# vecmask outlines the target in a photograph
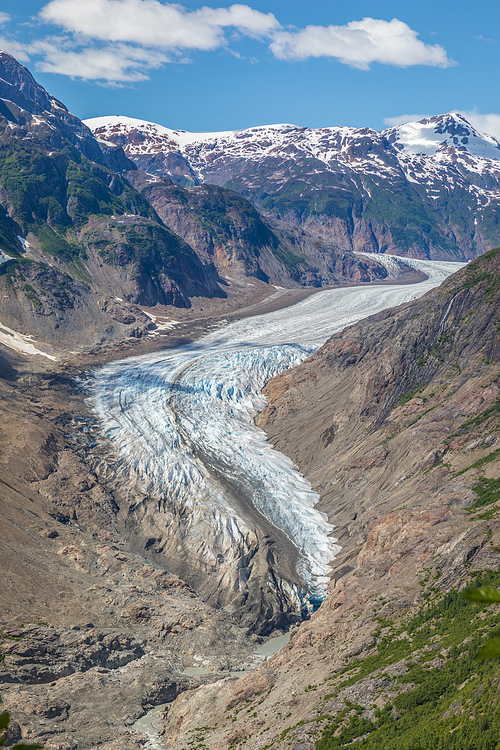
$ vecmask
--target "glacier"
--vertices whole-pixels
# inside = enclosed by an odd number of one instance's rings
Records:
[[[289,458],[274,450],[254,422],[255,415],[266,406],[261,390],[268,380],[307,358],[331,335],[375,312],[418,298],[463,266],[463,263],[403,259],[429,276],[425,281],[410,285],[386,285],[339,288],[318,292],[292,307],[232,322],[222,321],[220,328],[186,346],[111,363],[97,370],[89,384],[89,401],[98,416],[102,433],[116,456],[116,466],[133,491],[165,514],[164,529],[173,529],[172,518],[183,517],[182,533],[189,550],[209,569],[220,568],[227,584],[235,591],[245,587],[248,574],[244,561],[252,542],[252,530],[245,509],[245,502],[286,535],[297,550],[297,572],[305,587],[298,596],[316,602],[325,598],[330,564],[340,549],[332,536],[333,528],[325,515],[314,507],[320,499]],[[377,261],[385,263],[390,274],[402,259],[376,255]]]

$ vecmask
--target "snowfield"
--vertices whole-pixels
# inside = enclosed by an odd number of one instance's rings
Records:
[[[339,549],[331,535],[333,530],[325,515],[314,508],[319,497],[287,457],[272,449],[263,432],[254,425],[254,417],[266,404],[261,392],[267,380],[307,358],[332,334],[373,313],[422,296],[464,264],[403,259],[430,276],[419,284],[343,288],[316,293],[293,307],[227,324],[192,344],[177,349],[116,362],[100,369],[91,384],[91,402],[99,417],[103,433],[113,446],[122,474],[149,502],[161,505],[162,500],[184,517],[189,516],[187,539],[204,537],[204,554],[215,560],[236,560],[243,553],[249,532],[243,505],[250,502],[269,522],[282,530],[299,550],[298,572],[305,585],[304,597],[320,601],[325,595],[330,563]],[[377,255],[377,260],[394,265],[394,260]]]

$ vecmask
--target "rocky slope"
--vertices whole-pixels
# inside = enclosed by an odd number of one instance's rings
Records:
[[[213,264],[222,278],[228,283],[256,278],[265,282],[290,287],[302,285],[315,286],[384,280],[387,276],[386,268],[372,259],[362,258],[342,249],[335,243],[324,239],[320,240],[309,233],[286,223],[266,219],[246,200],[233,191],[207,184],[187,188],[174,184],[168,177],[151,179],[150,175],[139,170],[127,173],[127,178],[153,206],[165,224],[194,248],[205,264]]]
[[[233,298],[243,304],[264,294],[267,282],[288,286],[329,284],[386,277],[385,269],[374,262],[360,259],[328,242],[318,242],[304,233],[291,233],[268,226],[247,201],[228,190],[206,187],[189,192],[168,182],[151,182],[125,155],[120,147],[95,138],[89,128],[46,92],[23,66],[6,53],[0,53],[0,276],[0,315],[4,326],[22,335],[33,336],[48,345],[47,352],[53,356],[53,348],[87,347],[144,335],[153,325],[140,306],[189,308],[195,298],[220,299]]]
[[[145,737],[132,728],[137,716],[200,683],[184,674],[184,667],[203,667],[217,674],[250,662],[254,639],[219,609],[208,606],[153,550],[137,543],[128,507],[118,485],[98,471],[104,454],[81,388],[82,367],[98,363],[90,354],[77,366],[48,363],[61,352],[142,336],[153,324],[142,308],[157,303],[189,306],[196,297],[229,294],[217,271],[236,278],[238,295],[246,278],[262,285],[285,277],[290,284],[324,284],[346,276],[363,281],[378,276],[377,266],[325,241],[315,242],[307,232],[261,216],[232,191],[203,184],[182,188],[162,179],[151,182],[130,165],[120,149],[101,143],[11,57],[1,54],[0,183],[0,307],[0,435],[3,446],[0,459],[2,601],[0,678],[2,695],[15,716],[10,739],[43,740],[47,749],[144,747]],[[426,567],[432,568],[433,590],[461,584],[467,570],[494,564],[497,533],[494,505],[484,508],[496,486],[498,255],[485,257],[428,300],[374,319],[332,339],[307,366],[269,386],[269,409],[262,418],[278,447],[292,456],[322,494],[322,507],[336,525],[343,549],[335,564],[331,596],[315,616],[298,630],[287,650],[253,676],[210,684],[176,701],[169,715],[168,742],[178,750],[195,742],[209,746],[279,747],[291,741],[304,750],[313,746],[315,736],[343,713],[343,698],[359,700],[365,721],[373,720],[372,703],[391,697],[385,675],[345,688],[339,699],[325,679],[335,678],[346,657],[378,648],[372,609],[398,623],[401,610],[418,603],[430,580]],[[407,667],[391,663],[383,667],[396,679]],[[187,340],[181,327],[171,338]]]
[[[229,188],[250,199],[260,211],[306,229],[320,238],[333,241],[342,249],[392,253],[417,257],[470,259],[499,244],[498,224],[500,177],[500,149],[495,138],[478,132],[460,115],[451,113],[380,131],[342,127],[315,129],[286,125],[262,126],[246,130],[215,133],[189,133],[125,117],[103,117],[87,121],[94,133],[108,142],[119,144],[141,169],[161,177],[168,176],[182,186],[209,183]]]
[[[499,396],[500,251],[494,251],[471,264],[420,300],[370,318],[331,338],[316,354],[302,365],[272,380],[266,387],[269,405],[259,418],[276,447],[293,458],[321,496],[320,508],[327,513],[342,550],[334,562],[329,596],[311,620],[300,626],[287,647],[250,677],[221,682],[181,695],[169,709],[166,725],[167,748],[185,750],[195,738],[203,748],[286,748],[307,750],[345,747],[359,737],[360,747],[465,747],[473,733],[490,731],[469,708],[485,694],[484,715],[490,715],[489,703],[495,700],[495,665],[480,667],[475,659],[478,645],[496,621],[451,593],[473,579],[475,572],[498,568],[500,455],[498,450]],[[498,574],[492,573],[485,580],[498,585]]]
[[[216,673],[251,663],[256,641],[221,612],[205,604],[186,583],[170,571],[163,558],[135,547],[127,526],[127,514],[120,497],[92,468],[100,457],[95,419],[86,405],[79,381],[82,370],[51,365],[37,372],[34,361],[9,353],[0,359],[0,468],[1,534],[0,565],[2,570],[0,626],[0,689],[5,705],[14,717],[11,739],[40,740],[47,750],[100,747],[109,750],[144,747],[145,737],[131,727],[146,710],[170,700],[181,691],[200,683],[200,679],[183,674],[186,667],[204,668]]]
[[[69,343],[93,345],[104,337],[110,340],[143,333],[151,322],[140,310],[127,309],[127,304],[188,306],[191,295],[225,296],[213,266],[203,265],[192,249],[163,224],[150,204],[117,173],[115,169],[134,168],[119,148],[99,144],[87,127],[36,83],[29,71],[3,52],[0,56],[2,107],[0,115],[0,203],[3,208],[0,230],[2,245],[0,272],[0,315],[5,326],[63,346]],[[126,302],[121,311],[117,302]]]

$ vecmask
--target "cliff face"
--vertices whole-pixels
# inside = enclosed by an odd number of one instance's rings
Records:
[[[318,239],[309,233],[284,223],[265,218],[246,200],[233,191],[207,184],[185,189],[167,179],[153,179],[138,171],[128,173],[127,177],[153,206],[164,223],[192,247],[205,264],[213,264],[221,276],[233,280],[252,278],[289,287],[304,285],[317,286],[383,279],[388,275],[385,268],[371,259],[362,258],[340,248],[336,243]]]
[[[145,334],[152,321],[137,307],[163,305],[189,309],[192,298],[224,299],[228,297],[245,298],[264,294],[258,282],[270,282],[288,286],[333,284],[354,280],[367,281],[387,276],[384,268],[373,261],[362,260],[332,243],[318,241],[304,233],[271,227],[244,198],[227,189],[204,185],[190,190],[145,176],[125,155],[121,147],[95,138],[89,128],[37,84],[31,73],[8,54],[0,53],[0,214],[0,315],[5,326],[23,335],[34,336],[49,346],[89,346]],[[253,291],[242,280],[255,279]]]
[[[500,459],[497,440],[500,428],[499,387],[500,252],[495,250],[463,269],[421,300],[372,317],[331,338],[310,360],[270,382],[266,388],[269,405],[258,418],[276,448],[291,456],[321,496],[319,507],[327,514],[342,550],[333,562],[330,594],[319,610],[293,633],[290,644],[256,673],[234,682],[221,682],[181,696],[169,710],[166,727],[167,747],[183,748],[195,726],[201,727],[206,748],[282,748],[291,746],[303,750],[344,747],[358,737],[369,735],[368,747],[403,747],[408,738],[426,748],[431,740],[422,718],[426,714],[436,734],[432,743],[445,732],[443,715],[453,718],[460,744],[468,697],[459,690],[465,679],[477,680],[474,690],[487,690],[489,676],[477,676],[478,666],[466,637],[482,641],[492,620],[478,619],[453,592],[471,579],[472,572],[498,568]],[[432,667],[441,669],[444,685],[427,687],[437,674]],[[463,629],[454,629],[451,610]],[[423,714],[414,707],[426,705]],[[459,663],[461,676],[453,671]]]

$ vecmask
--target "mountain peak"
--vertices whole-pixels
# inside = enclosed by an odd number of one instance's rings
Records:
[[[45,111],[50,111],[54,102],[67,113],[66,107],[52,98],[35,80],[29,70],[8,53],[0,51],[0,96],[4,101],[13,103],[33,115],[40,115]]]
[[[79,151],[92,160],[102,163],[103,154],[90,130],[58,100],[50,95],[35,79],[29,70],[8,53],[0,51],[0,117],[10,122],[12,126],[21,126],[30,130],[44,125],[52,130],[56,129],[68,139]]]
[[[431,157],[444,149],[451,148],[466,152],[472,156],[496,160],[500,160],[500,143],[492,136],[478,132],[464,116],[456,112],[452,112],[429,117],[421,120],[400,125],[383,131],[396,149],[410,155]]]
[[[140,169],[159,177],[166,177],[186,187],[207,183],[231,189],[252,200],[257,208],[280,220],[291,221],[317,233],[323,238],[344,242],[343,231],[348,238],[346,249],[369,246],[375,252],[469,258],[499,243],[497,211],[500,204],[500,144],[494,137],[481,133],[461,114],[452,111],[379,131],[344,126],[313,128],[276,124],[216,133],[192,133],[128,118],[108,117],[86,121],[96,136],[121,146]],[[360,215],[366,215],[370,230],[361,229],[357,222]],[[436,214],[446,217],[440,227],[436,229]],[[340,240],[338,226],[341,221],[345,223]]]

